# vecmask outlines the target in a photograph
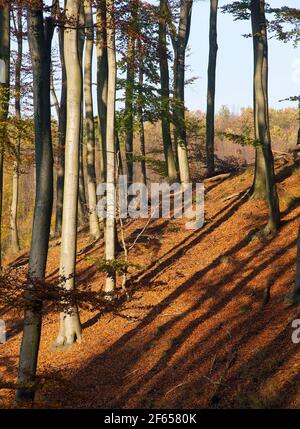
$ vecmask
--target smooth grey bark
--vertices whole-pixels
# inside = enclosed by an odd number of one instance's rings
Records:
[[[61,241],[60,270],[61,287],[68,291],[74,290],[75,286],[75,272],[77,237],[77,219],[78,197],[79,169],[80,134],[82,95],[82,72],[77,43],[79,18],[80,0],[67,0],[66,7],[66,19],[68,23],[72,19],[73,26],[69,25],[65,30],[64,35],[64,50],[67,81],[67,118],[65,148],[65,176],[63,206],[63,215]],[[60,326],[58,335],[54,345],[57,347],[61,347],[81,341],[81,327],[77,305],[67,305],[60,315]]]
[[[251,17],[254,55],[254,118],[255,134],[260,143],[260,151],[263,156],[265,172],[265,181],[266,197],[269,209],[269,217],[267,226],[265,228],[264,233],[271,236],[275,234],[279,227],[280,221],[280,217],[279,202],[277,193],[274,169],[274,161],[271,146],[271,141],[269,121],[268,90],[268,48],[267,33],[265,13],[265,0],[251,0]]]
[[[65,142],[66,126],[67,104],[66,93],[67,95],[67,84],[65,64],[64,55],[64,27],[60,25],[58,37],[59,41],[59,47],[61,67],[61,92],[59,110],[59,127],[57,163],[56,178],[56,206],[55,229],[55,236],[57,237],[61,235],[62,221],[63,201],[64,183],[64,162]]]
[[[100,228],[96,208],[97,204],[96,189],[95,157],[95,141],[94,118],[93,109],[92,86],[92,68],[93,46],[94,34],[93,27],[92,0],[85,0],[84,5],[86,32],[85,54],[84,75],[84,86],[86,126],[86,139],[87,141],[86,156],[88,203],[89,221],[89,227],[90,235],[93,240],[99,239],[100,235]]]
[[[106,154],[107,162],[107,218],[105,224],[105,257],[107,262],[115,260],[116,244],[116,226],[115,215],[116,211],[115,202],[115,119],[116,78],[116,62],[115,39],[115,25],[114,0],[107,0],[107,43],[108,65],[108,86],[107,109],[107,125],[106,129],[107,135],[107,150]],[[106,273],[106,278],[104,286],[104,293],[107,300],[112,299],[115,288],[115,272],[112,270]]]
[[[137,25],[137,20],[138,6],[136,0],[129,0],[129,5],[128,7],[131,13],[130,21],[128,25],[127,38],[127,72],[125,88],[125,126],[126,134],[125,138],[126,160],[127,172],[128,188],[133,182],[133,166],[134,162],[133,143],[134,132],[133,127],[134,118],[133,107],[134,87],[135,73],[136,49],[135,45],[136,41]]]
[[[53,66],[51,62],[50,75],[50,91],[54,107],[56,111],[57,116],[59,119],[59,104],[55,88],[53,72]]]
[[[252,187],[252,198],[256,200],[262,199],[266,199],[267,195],[266,182],[266,165],[262,147],[260,146],[255,148],[255,166],[254,179]],[[254,106],[256,106],[255,95],[255,85],[260,73],[259,62],[263,62],[262,56],[262,52],[259,56],[259,49],[258,38],[253,38],[254,60],[254,78],[253,82],[254,88]],[[255,118],[255,139],[259,139],[258,130],[258,124]],[[260,26],[258,21],[255,25],[259,36],[260,32]],[[255,5],[251,3],[251,8],[260,7],[259,5]],[[256,20],[265,19],[262,17],[256,17]],[[253,26],[254,25],[252,22],[252,32],[254,31]],[[257,71],[255,71],[255,67],[257,67]],[[255,72],[257,77],[255,79]]]
[[[78,221],[79,225],[85,225],[88,221],[88,213],[86,196],[85,189],[84,164],[84,157],[83,150],[84,152],[83,129],[83,95],[81,98],[81,108],[80,131],[80,141],[79,164],[79,177],[78,210]],[[82,1],[80,4],[79,20],[78,37],[78,49],[79,61],[81,69],[81,74],[83,69],[83,55],[85,39],[85,27],[84,6]],[[82,90],[83,93],[83,87]]]
[[[144,75],[142,63],[142,59],[140,59],[139,72],[139,93],[137,110],[138,112],[139,136],[140,143],[141,161],[141,166],[142,180],[145,185],[147,185],[146,161],[145,140],[144,122],[143,105],[142,89],[143,85],[143,77]]]
[[[167,0],[160,0],[159,32],[159,54],[160,74],[161,96],[161,121],[163,145],[168,177],[171,182],[176,180],[178,176],[174,154],[172,146],[170,123],[170,97],[169,84],[170,86],[169,77],[168,57],[167,48],[167,29],[168,13]]]
[[[207,99],[206,122],[206,147],[207,169],[208,175],[213,175],[215,168],[214,161],[214,157],[215,117],[215,97],[216,75],[217,51],[218,51],[217,36],[217,22],[218,4],[218,0],[210,0],[210,19],[209,42],[209,50],[208,73]]]
[[[106,25],[106,0],[98,0],[97,4],[96,25],[96,44],[97,66],[97,96],[98,118],[98,141],[100,152],[99,151],[100,159],[100,180],[105,183],[106,177],[106,134],[107,112],[107,96],[108,74],[107,44]]]
[[[12,191],[12,199],[10,213],[11,240],[11,244],[13,252],[16,253],[20,250],[20,248],[17,217],[18,213],[19,189],[20,154],[21,137],[19,131],[16,139],[15,154],[16,158],[13,164]],[[15,67],[15,114],[17,121],[21,121],[21,68],[23,49],[23,37],[22,33],[23,29],[22,22],[22,8],[17,9],[16,18],[14,22],[17,41],[17,53]]]
[[[255,150],[255,162],[254,179],[252,187],[252,191],[251,198],[255,200],[265,199],[266,197],[266,167],[263,152],[261,147],[256,147]]]
[[[119,175],[123,175],[123,163],[121,153],[120,142],[119,135],[117,130],[115,130],[115,135],[116,147],[116,151],[118,163],[118,171]]]
[[[6,4],[0,6],[0,58],[5,64],[5,76],[6,82],[0,84],[0,121],[4,121],[0,128],[0,271],[2,267],[1,249],[2,239],[1,233],[2,219],[3,182],[3,170],[4,154],[6,139],[6,128],[5,121],[8,115],[9,97],[10,53],[10,13],[9,6]]]
[[[29,262],[27,290],[25,296],[26,301],[23,334],[19,358],[18,385],[16,396],[17,400],[33,399],[34,393],[35,378],[40,340],[42,317],[41,313],[42,303],[36,290],[37,285],[41,286],[45,276],[49,239],[53,198],[53,159],[51,133],[50,81],[51,44],[53,32],[52,18],[43,19],[42,4],[38,4],[38,9],[28,8],[27,14],[29,47],[32,62],[34,103],[35,154],[36,172],[36,192]]]
[[[183,185],[190,182],[190,177],[188,160],[186,134],[185,115],[185,97],[184,93],[185,83],[185,60],[186,50],[189,38],[190,31],[193,0],[180,0],[180,11],[178,31],[176,35],[172,30],[171,33],[174,52],[174,89],[173,112],[173,118],[175,130],[175,139],[177,146],[177,151],[180,179]]]

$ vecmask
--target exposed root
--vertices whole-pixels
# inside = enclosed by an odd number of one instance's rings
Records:
[[[60,328],[59,333],[52,347],[53,351],[58,349],[63,350],[71,346],[75,343],[81,343],[81,336],[82,330],[77,309],[72,309],[72,311],[68,313],[61,313],[60,318]]]

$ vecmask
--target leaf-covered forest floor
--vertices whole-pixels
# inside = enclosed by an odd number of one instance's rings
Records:
[[[300,307],[286,307],[285,298],[292,289],[295,275],[296,240],[300,218],[300,169],[290,162],[281,161],[276,167],[282,215],[282,227],[278,235],[271,241],[260,240],[254,233],[266,223],[267,210],[264,202],[243,198],[242,194],[226,201],[227,196],[248,190],[252,181],[252,172],[250,168],[223,181],[207,183],[205,187],[205,226],[198,231],[186,230],[182,219],[174,220],[163,219],[153,220],[132,251],[130,260],[141,267],[132,270],[131,300],[108,312],[81,310],[81,320],[83,324],[83,341],[64,351],[53,351],[51,347],[58,330],[58,314],[48,313],[44,318],[38,368],[38,388],[34,407],[115,408],[291,408],[300,407],[300,346],[291,342],[292,321],[300,316]],[[0,346],[0,366],[1,382],[15,383],[22,325],[19,314],[4,309],[0,313],[8,325],[8,342]],[[80,233],[78,245],[77,284],[100,291],[103,283],[103,274],[96,271],[90,257],[102,258],[103,253],[102,241],[91,246],[87,234]],[[53,242],[49,253],[48,278],[54,279],[58,272],[59,246]],[[13,389],[0,389],[0,407],[16,407]],[[131,224],[126,231],[128,241],[132,242],[147,220],[139,220]],[[263,305],[267,289],[271,291],[269,302]]]

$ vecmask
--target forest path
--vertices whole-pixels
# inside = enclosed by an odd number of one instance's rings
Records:
[[[220,183],[207,183],[205,199],[205,226],[197,231],[186,230],[183,219],[171,220],[165,219],[153,220],[133,250],[129,259],[140,267],[133,270],[131,284],[132,298],[112,311],[104,313],[81,309],[81,318],[84,329],[82,343],[61,352],[50,351],[58,329],[58,314],[49,313],[44,317],[38,370],[39,384],[35,407],[172,408],[227,407],[300,407],[300,371],[299,346],[291,342],[291,323],[300,313],[299,308],[286,308],[284,298],[291,290],[295,274],[296,241],[300,214],[300,169],[294,169],[292,162],[277,167],[283,224],[279,234],[270,242],[263,242],[252,234],[264,225],[267,216],[265,204],[260,201],[247,200],[240,195],[224,202],[227,196],[247,190],[252,183],[249,169]],[[77,268],[79,287],[100,291],[103,281],[103,274],[96,271],[89,257],[101,258],[103,249],[101,243],[91,246],[86,235],[81,232],[78,244],[79,251]],[[14,383],[16,376],[21,324],[18,316],[11,311],[4,315],[9,331],[9,341],[4,345],[0,345],[0,370],[2,381]],[[51,246],[48,267],[48,279],[56,278],[59,258],[59,246]],[[1,389],[0,394],[0,406],[15,407],[13,389]],[[130,242],[139,233],[146,220],[131,223],[127,231]],[[264,293],[270,287],[270,301],[262,308]]]

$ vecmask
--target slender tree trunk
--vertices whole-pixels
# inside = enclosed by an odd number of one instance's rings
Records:
[[[11,237],[11,241],[12,249],[14,253],[18,252],[20,249],[18,229],[17,219],[19,194],[19,179],[20,149],[21,139],[20,132],[18,132],[16,144],[16,159],[13,165],[12,192],[12,198],[10,215]],[[21,89],[20,80],[21,82],[21,66],[23,50],[22,19],[22,9],[20,6],[17,10],[16,30],[17,44],[17,54],[15,68],[15,112],[16,118],[19,122],[21,119],[21,109],[20,105],[21,95],[20,93]]]
[[[175,82],[175,91],[174,95],[175,99],[174,114],[174,121],[177,145],[178,160],[180,177],[181,182],[183,185],[190,182],[190,177],[188,160],[186,136],[185,115],[185,98],[184,94],[185,80],[185,59],[186,49],[188,42],[190,30],[193,0],[180,0],[180,13],[178,35],[176,45]]]
[[[254,179],[252,187],[252,198],[255,200],[265,199],[266,197],[266,167],[263,152],[261,147],[256,147],[255,150],[255,164]]]
[[[214,138],[215,132],[214,128],[215,120],[215,94],[216,72],[216,66],[218,46],[217,41],[217,20],[218,4],[218,0],[210,0],[210,20],[209,43],[209,51],[208,74],[207,102],[206,121],[206,147],[207,167],[208,175],[212,175],[215,169],[214,162]]]
[[[80,141],[79,164],[79,187],[78,210],[78,221],[79,225],[85,225],[88,220],[88,208],[86,198],[85,188],[84,167],[84,157],[83,150],[84,152],[83,131],[83,97],[81,97],[81,108],[80,131]],[[80,7],[79,19],[78,42],[78,49],[80,66],[82,73],[83,67],[83,55],[85,39],[85,30],[84,28],[85,24],[84,9],[83,2],[81,2]]]
[[[33,399],[35,378],[41,332],[42,314],[42,303],[36,291],[36,285],[44,282],[48,249],[53,198],[53,160],[51,134],[50,80],[51,43],[53,32],[53,27],[51,18],[46,19],[45,24],[43,21],[42,2],[37,7],[28,9],[28,35],[33,74],[35,142],[36,182],[36,194],[29,263],[27,292],[25,296],[26,300],[23,334],[20,352],[18,378],[18,388],[16,394],[17,400]]]
[[[118,173],[119,175],[123,175],[123,163],[121,154],[120,141],[118,132],[116,129],[115,133],[116,149],[116,150],[118,162]]]
[[[61,242],[60,268],[61,286],[68,291],[72,291],[75,286],[75,271],[77,236],[77,219],[78,197],[79,169],[80,133],[81,113],[82,91],[82,72],[78,52],[77,37],[79,16],[80,0],[67,0],[66,9],[66,18],[68,23],[72,17],[72,22],[74,26],[66,28],[64,36],[64,48],[67,79],[67,119],[65,149],[65,177],[63,207],[63,216]],[[59,347],[81,341],[81,326],[77,307],[75,305],[65,309],[60,315],[60,327],[58,336],[55,345]]]
[[[128,28],[127,41],[127,73],[125,91],[125,119],[126,139],[125,141],[126,155],[127,173],[128,187],[133,183],[133,166],[134,162],[133,145],[133,138],[134,134],[133,129],[133,121],[134,117],[133,110],[134,83],[135,75],[135,61],[136,51],[135,47],[136,37],[137,15],[138,8],[136,0],[130,0],[128,6],[131,13],[131,17]]]
[[[10,63],[10,13],[9,6],[4,4],[5,5],[0,6],[0,55],[1,65],[4,69],[2,74],[4,74],[4,82],[0,81],[0,123],[0,141],[0,271],[2,267],[2,248],[1,250],[2,240],[1,230],[2,224],[2,211],[3,189],[3,170],[4,154],[6,139],[6,126],[5,122],[8,114],[9,100],[9,85]]]
[[[161,120],[163,144],[168,177],[171,182],[176,180],[178,175],[176,168],[176,164],[172,147],[170,124],[170,104],[169,81],[169,73],[167,47],[167,17],[168,13],[167,0],[160,0],[160,10],[159,33],[159,50],[160,72],[161,96]]]
[[[106,134],[107,112],[107,96],[108,74],[107,44],[106,25],[106,0],[98,0],[97,6],[96,25],[96,41],[97,63],[97,94],[98,116],[98,137],[100,152],[100,178],[103,183],[106,179]]]
[[[138,111],[139,133],[140,144],[141,160],[141,164],[142,180],[145,185],[147,185],[146,163],[145,138],[144,126],[143,109],[143,99],[142,95],[143,79],[143,71],[142,62],[139,67],[139,90]],[[141,53],[141,48],[140,51]]]
[[[93,110],[92,87],[92,68],[93,46],[94,33],[93,28],[93,24],[92,5],[91,0],[85,0],[84,7],[85,14],[86,34],[85,56],[84,79],[85,110],[86,120],[86,128],[87,150],[86,159],[87,157],[87,185],[89,209],[89,223],[90,235],[93,240],[100,238],[100,230],[98,218],[96,210],[97,203],[96,192],[95,156],[95,141],[94,118]]]
[[[268,235],[273,235],[279,229],[280,219],[279,202],[276,188],[274,168],[274,161],[271,146],[271,142],[269,122],[268,89],[268,48],[266,24],[265,13],[265,0],[251,0],[251,15],[254,55],[254,111],[255,133],[260,143],[260,150],[263,156],[265,172],[265,180],[266,196],[269,208],[269,220],[264,232]]]
[[[61,68],[61,91],[59,113],[59,129],[58,146],[56,180],[56,208],[55,231],[55,236],[59,237],[61,235],[62,221],[63,203],[64,181],[64,168],[65,142],[66,126],[67,104],[66,93],[67,95],[67,84],[65,64],[64,55],[64,27],[61,26],[59,29],[59,45]]]
[[[115,260],[116,234],[116,228],[115,215],[116,211],[115,202],[115,108],[116,86],[116,63],[115,40],[114,0],[107,0],[107,31],[108,65],[108,87],[107,110],[107,185],[107,216],[105,226],[105,257],[107,262]],[[104,287],[104,292],[107,299],[112,299],[115,287],[115,272],[111,270],[106,275],[106,279]]]
[[[54,107],[58,118],[59,120],[59,104],[55,88],[54,81],[53,70],[53,66],[51,62],[50,75],[50,91],[53,102]]]

